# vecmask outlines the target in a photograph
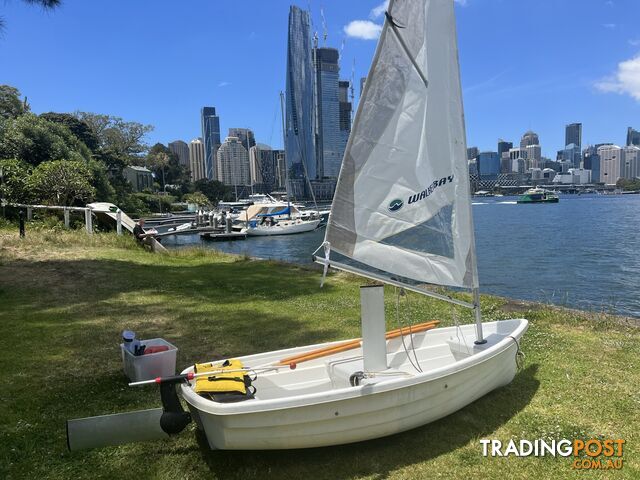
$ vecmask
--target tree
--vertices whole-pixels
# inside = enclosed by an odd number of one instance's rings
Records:
[[[617,181],[616,186],[626,191],[633,191],[640,190],[640,178],[627,179],[621,178]]]
[[[26,101],[20,100],[20,93],[17,88],[7,85],[0,85],[0,118],[10,119],[11,118],[15,118],[29,111],[29,107]]]
[[[87,147],[71,133],[66,126],[51,122],[30,113],[4,121],[0,133],[0,158],[14,158],[25,162],[31,165],[36,166],[44,162],[55,160],[88,161],[92,155]]]
[[[0,160],[0,198],[9,203],[28,203],[30,194],[28,186],[28,181],[30,174],[30,167],[25,163],[15,159]]]
[[[178,156],[161,143],[157,143],[150,149],[146,159],[146,166],[152,170],[156,176],[162,180],[163,189],[165,184],[180,185],[189,182],[188,174],[186,168],[180,164]]]
[[[150,125],[146,125],[136,122],[125,122],[122,118],[107,115],[97,114],[86,112],[75,112],[76,118],[85,122],[91,129],[98,140],[99,146],[105,151],[109,151],[116,155],[132,157],[136,157],[146,152],[149,148],[144,141],[146,134],[152,131],[154,127]]]
[[[63,0],[23,0],[25,3],[40,6],[47,10],[53,9],[61,4]],[[1,32],[5,25],[4,20],[1,16],[0,18],[0,30]]]
[[[49,204],[70,206],[77,202],[86,203],[94,196],[96,190],[91,185],[92,174],[87,165],[80,161],[51,161],[40,164],[36,167],[29,179],[29,185],[34,195],[38,200]]]
[[[118,199],[116,194],[116,190],[109,178],[106,166],[102,163],[92,158],[86,165],[91,173],[91,184],[95,189],[95,200],[103,202],[117,203]]]
[[[200,192],[201,192],[209,199],[212,204],[216,204],[222,200],[231,200],[233,196],[231,187],[226,185],[221,182],[202,179],[195,182],[195,189]]]
[[[89,124],[73,115],[68,113],[47,112],[40,115],[40,117],[48,121],[66,126],[72,134],[87,146],[92,152],[96,152],[99,147],[98,139]]]
[[[196,192],[184,195],[184,201],[188,203],[195,204],[199,207],[204,207],[210,205],[210,201],[202,192],[196,191]]]

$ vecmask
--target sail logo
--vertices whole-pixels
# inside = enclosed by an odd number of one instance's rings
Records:
[[[402,208],[404,204],[403,200],[399,199],[394,199],[389,203],[388,210],[392,212],[396,212]]]
[[[450,175],[439,180],[434,180],[427,188],[420,192],[415,194],[411,195],[408,200],[408,205],[424,199],[430,196],[437,188],[453,182],[454,179],[454,175]]]

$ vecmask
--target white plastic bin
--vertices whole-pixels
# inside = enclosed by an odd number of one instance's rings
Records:
[[[160,376],[168,376],[175,375],[177,348],[173,345],[161,338],[154,338],[156,339],[141,340],[139,344],[149,346],[169,346],[168,350],[161,352],[136,356],[124,347],[124,344],[120,344],[124,371],[128,378],[133,382],[153,379]]]

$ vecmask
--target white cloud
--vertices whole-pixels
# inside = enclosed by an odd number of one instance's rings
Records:
[[[344,31],[347,36],[367,40],[377,39],[380,34],[383,26],[368,20],[354,20],[344,27]]]
[[[640,53],[633,58],[619,63],[617,71],[611,76],[595,83],[595,87],[600,91],[609,93],[610,92],[621,94],[626,94],[631,96],[636,100],[640,102]]]
[[[225,87],[231,85],[231,82],[226,81],[222,81],[218,83],[218,87]]]
[[[372,21],[378,19],[387,11],[389,4],[389,0],[384,0],[371,10],[369,14],[370,20],[354,20],[344,27],[344,32],[350,37],[371,40],[378,38],[383,26]],[[458,4],[462,6],[466,6],[469,0],[453,0]]]
[[[379,17],[383,15],[386,10],[388,9],[389,1],[390,0],[385,0],[380,4],[370,11],[370,18],[374,19]]]
[[[374,19],[379,17],[383,15],[388,8],[389,0],[384,0],[383,2],[371,10],[370,14],[370,18]],[[462,6],[466,6],[469,0],[455,0],[456,3]]]
[[[638,39],[629,39],[628,42],[631,46],[640,46],[640,38],[636,38]]]
[[[603,27],[609,29],[615,29],[617,25],[614,23],[605,23],[607,24],[602,24]]]

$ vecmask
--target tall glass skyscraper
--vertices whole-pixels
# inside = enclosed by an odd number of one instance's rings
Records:
[[[204,142],[205,160],[205,175],[208,180],[217,180],[216,155],[217,151],[221,143],[220,132],[220,125],[219,118],[216,114],[215,107],[203,107],[201,110],[201,119],[202,137]]]
[[[309,14],[296,6],[291,6],[289,14],[286,83],[286,116],[285,155],[289,168],[290,192],[307,190],[304,178],[305,167],[309,179],[315,179],[318,173],[315,154],[314,129],[315,110],[314,105],[314,86]]]
[[[626,145],[629,146],[631,145],[640,146],[640,131],[636,130],[631,127],[628,127],[627,134],[627,140]]]
[[[351,87],[351,81],[340,80],[339,83],[339,107],[340,147],[341,155],[340,153],[341,161],[344,154],[351,130],[351,122],[352,104],[349,99],[349,90]]]
[[[574,168],[580,168],[582,143],[582,123],[573,123],[566,125],[565,133],[565,155],[564,160],[570,160],[573,164]]]
[[[316,79],[317,124],[316,151],[317,169],[318,177],[338,177],[345,146],[340,131],[339,73],[338,59],[339,55],[338,50],[333,48],[314,48],[314,55]]]
[[[574,144],[580,148],[582,144],[582,123],[573,123],[566,125],[565,133],[565,145]]]

